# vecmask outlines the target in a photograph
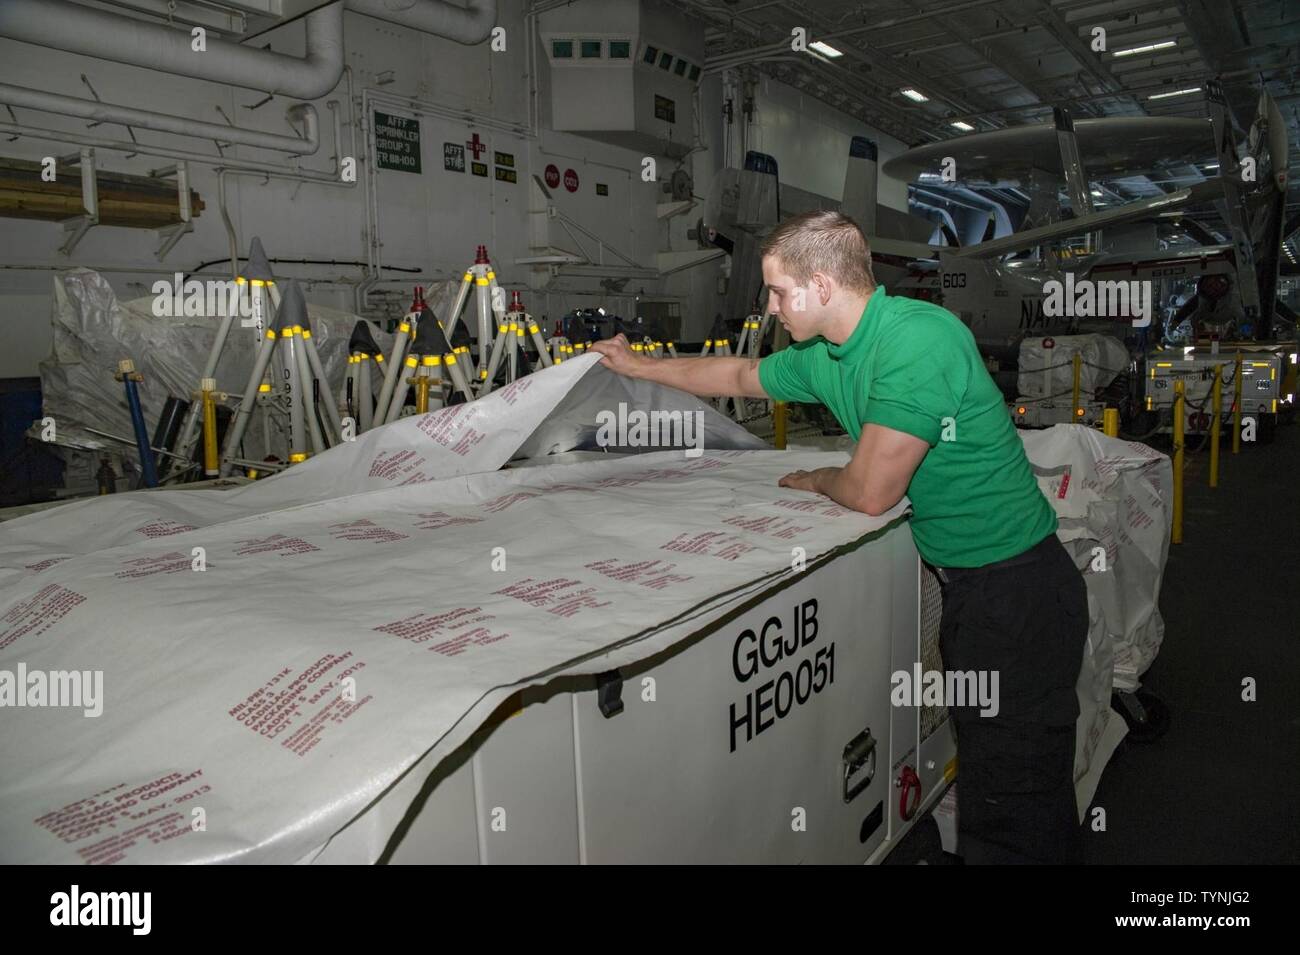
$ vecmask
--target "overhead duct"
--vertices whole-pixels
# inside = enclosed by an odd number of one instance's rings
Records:
[[[305,100],[320,98],[336,87],[344,68],[343,8],[466,44],[482,43],[496,23],[497,0],[470,0],[470,7],[460,7],[438,0],[341,0],[305,14],[306,54],[300,58],[210,38],[203,54],[194,52],[190,32],[94,9],[64,0],[3,0],[0,4],[0,37],[154,70]]]
[[[0,36],[55,49],[184,76],[306,100],[319,98],[335,88],[343,71],[343,4],[339,2],[306,14],[306,56],[299,58],[209,38],[206,51],[198,54],[191,47],[192,38],[188,32],[93,9],[63,0],[3,0],[0,4]]]
[[[497,19],[497,0],[469,0],[468,7],[459,7],[441,0],[345,0],[347,10],[453,40],[468,45],[480,43],[487,38]]]
[[[300,155],[313,155],[319,147],[318,118],[314,106],[304,103],[293,106],[287,111],[291,120],[301,121],[305,133],[302,138],[206,122],[178,116],[137,109],[0,83],[0,104],[146,129],[215,140]]]

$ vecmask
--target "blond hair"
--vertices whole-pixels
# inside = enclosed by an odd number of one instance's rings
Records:
[[[869,244],[859,226],[849,217],[837,211],[821,210],[797,215],[783,222],[768,235],[760,247],[762,256],[775,256],[789,275],[801,285],[807,284],[814,272],[822,272],[830,276],[846,289],[857,292],[871,291],[876,285],[872,270]]]

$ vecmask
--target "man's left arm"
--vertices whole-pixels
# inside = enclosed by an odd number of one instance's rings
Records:
[[[968,379],[966,347],[974,344],[962,340],[971,334],[956,322],[918,316],[904,325],[905,334],[891,339],[879,358],[855,454],[847,466],[791,474],[779,481],[781,485],[824,494],[842,505],[876,517],[896,505],[902,498],[927,452],[940,441],[944,424],[955,419]]]
[[[930,447],[928,442],[916,436],[876,424],[864,424],[854,455],[846,466],[822,468],[812,471],[797,471],[780,479],[780,486],[822,493],[842,506],[876,516],[885,513],[903,498],[914,474]]]

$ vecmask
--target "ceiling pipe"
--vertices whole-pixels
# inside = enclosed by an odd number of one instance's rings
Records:
[[[306,54],[302,59],[208,37],[205,52],[194,52],[190,32],[105,12],[62,0],[3,0],[0,4],[0,37],[126,64],[304,100],[316,99],[336,88],[344,66],[342,1],[316,10],[305,16]]]
[[[291,106],[287,112],[289,120],[302,122],[304,137],[276,134],[143,110],[0,83],[0,104],[93,120],[102,123],[116,124],[278,151],[301,156],[314,154],[319,149],[319,124],[316,110],[310,103]]]
[[[30,137],[35,139],[117,151],[135,155],[143,155],[195,163],[216,168],[229,167],[260,173],[290,175],[304,181],[329,183],[341,181],[337,175],[318,171],[296,170],[292,168],[256,160],[229,158],[183,150],[95,136],[82,132],[44,128],[4,122],[0,122],[0,134]]]
[[[441,0],[341,0],[305,15],[306,56],[299,58],[208,37],[204,52],[193,51],[191,33],[164,25],[141,21],[62,0],[3,0],[0,4],[0,36],[119,63],[305,100],[320,98],[335,88],[344,68],[343,9],[467,44],[478,44],[488,37],[497,20],[497,0],[470,0],[469,7],[459,7]]]
[[[497,0],[469,0],[468,6],[461,7],[439,0],[345,0],[347,9],[360,14],[453,40],[466,45],[478,44],[487,39],[497,20]]]

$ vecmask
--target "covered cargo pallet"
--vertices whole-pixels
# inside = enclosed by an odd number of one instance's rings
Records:
[[[772,452],[695,397],[612,375],[592,354],[533,375],[482,399],[381,427],[277,476],[231,491],[150,490],[74,503],[0,525],[0,671],[46,678],[41,701],[28,691],[0,738],[0,859],[7,862],[590,861],[877,861],[953,776],[952,740],[942,709],[889,705],[892,674],[937,668],[938,593],[911,545],[904,502],[877,519],[776,484],[787,471],[843,463],[843,453]],[[1064,433],[1051,449],[1075,480],[1028,449],[1055,506],[1079,507],[1078,539],[1092,540],[1125,511],[1113,502],[1156,465],[1109,441],[1100,456],[1111,463],[1088,480],[1097,452]],[[595,447],[596,415],[621,407],[696,426],[697,443],[619,436],[626,456],[542,467],[501,467]],[[1108,712],[1111,632],[1095,604],[1080,737],[1113,739],[1118,720]],[[1091,786],[1110,751],[1093,739],[1075,776]]]

